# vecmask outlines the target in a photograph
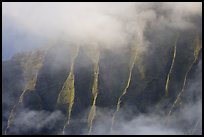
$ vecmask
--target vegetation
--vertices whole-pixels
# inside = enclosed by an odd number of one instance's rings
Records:
[[[73,53],[72,51],[73,55],[71,57],[71,65],[70,72],[66,80],[63,85],[62,89],[59,94],[58,96],[57,103],[58,104],[68,104],[68,109],[67,113],[68,112],[63,129],[63,133],[64,135],[64,131],[67,125],[69,125],[71,117],[72,107],[74,103],[75,94],[74,79],[74,67],[75,59],[77,58],[78,54],[79,47],[77,46],[73,48]]]
[[[180,99],[182,94],[184,91],[186,84],[187,78],[189,74],[189,73],[191,70],[193,66],[196,62],[198,58],[199,53],[202,47],[201,43],[198,36],[196,36],[194,43],[195,47],[194,45],[193,61],[190,65],[184,77],[184,79],[181,91],[179,93],[176,98],[176,99],[173,104],[168,113],[167,118],[167,123],[168,121],[168,120],[172,112],[172,111]]]
[[[113,115],[112,120],[111,130],[112,130],[115,119],[116,112],[117,113],[120,109],[121,99],[127,92],[128,87],[129,87],[132,75],[132,72],[136,59],[138,52],[137,54],[138,50],[137,52],[137,46],[132,46],[131,48],[131,52],[129,66],[129,74],[126,86],[125,87],[117,102],[117,108]]]
[[[165,95],[168,96],[168,90],[170,78],[170,74],[171,75],[174,64],[176,56],[176,50],[178,37],[177,37],[174,45],[174,49],[172,61],[169,72],[167,76],[167,78],[165,88],[165,92],[166,90]]]
[[[35,88],[36,83],[37,79],[38,73],[43,64],[44,57],[45,53],[44,52],[46,51],[39,52],[41,51],[33,51],[26,59],[22,58],[20,59],[22,60],[21,65],[25,79],[25,86],[20,96],[17,104],[15,104],[11,110],[8,120],[7,125],[5,132],[6,135],[8,130],[12,124],[14,120],[16,108],[19,105],[23,102],[23,98],[26,91],[30,90],[34,90]]]
[[[92,129],[93,121],[95,117],[96,105],[96,101],[98,93],[98,83],[99,67],[99,61],[100,53],[98,47],[94,47],[93,50],[93,52],[96,54],[93,54],[92,59],[92,60],[94,64],[94,76],[92,88],[92,94],[94,99],[93,100],[92,106],[90,110],[88,118],[88,122],[89,134],[91,133]]]

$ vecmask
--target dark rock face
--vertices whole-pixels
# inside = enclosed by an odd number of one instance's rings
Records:
[[[24,79],[22,74],[22,70],[20,67],[20,62],[18,61],[14,61],[10,60],[12,61],[6,61],[2,63],[2,108],[3,112],[2,117],[2,129],[5,129],[7,124],[7,119],[8,121],[9,114],[14,104],[16,104],[17,101],[23,89]],[[2,132],[3,134],[3,131]]]
[[[193,48],[194,35],[191,33],[182,32],[177,43],[177,54],[173,70],[169,87],[169,97],[165,99],[165,87],[166,79],[172,60],[173,52],[174,34],[165,34],[169,36],[169,41],[161,41],[158,46],[156,41],[157,37],[149,36],[151,40],[150,51],[143,56],[142,63],[144,65],[145,77],[142,78],[138,68],[138,64],[135,64],[133,69],[130,86],[128,87],[127,92],[123,97],[121,107],[123,108],[131,106],[135,114],[139,112],[148,113],[149,108],[154,108],[156,105],[161,104],[165,106],[163,111],[168,110],[175,99],[181,88],[184,76],[185,75],[189,65],[193,59]],[[10,134],[57,134],[63,127],[67,111],[67,105],[58,107],[56,104],[59,93],[70,71],[71,45],[59,46],[56,45],[49,49],[46,54],[44,59],[42,68],[39,70],[35,88],[34,90],[28,90],[25,95],[22,108],[30,110],[54,112],[60,110],[63,115],[54,122],[52,127],[46,127],[46,125],[39,129],[30,128],[29,130],[15,131],[15,123],[10,129]],[[109,108],[115,110],[118,99],[127,83],[128,75],[128,69],[130,54],[130,49],[128,45],[122,49],[117,49],[113,51],[105,49],[101,49],[101,57],[99,63],[99,91],[96,106],[103,108]],[[82,46],[79,50],[79,53],[74,65],[75,85],[75,96],[70,125],[67,129],[67,134],[79,134],[87,129],[87,124],[83,117],[88,117],[88,110],[90,109],[93,99],[91,91],[92,90],[94,65],[90,58],[85,52],[86,48]],[[3,62],[2,92],[3,96],[3,115],[2,119],[3,131],[5,130],[10,110],[12,109],[13,105],[17,103],[18,99],[22,92],[25,84],[23,72],[20,64],[26,55],[21,55],[12,59],[12,60]],[[195,64],[190,74],[193,74],[197,65]],[[202,53],[200,53],[199,60],[201,60]],[[164,48],[160,45],[165,45],[165,48]],[[190,75],[191,78],[194,75]]]

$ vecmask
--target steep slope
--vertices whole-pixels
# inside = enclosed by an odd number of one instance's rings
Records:
[[[68,43],[61,41],[45,50],[37,50],[30,53],[20,54],[16,56],[11,60],[3,62],[3,86],[2,90],[3,94],[3,132],[5,131],[11,110],[17,102],[23,102],[15,110],[12,123],[9,128],[7,134],[61,134],[64,127],[64,134],[90,134],[94,133],[96,124],[101,116],[99,112],[101,108],[104,109],[109,109],[112,117],[117,107],[119,101],[120,109],[115,116],[113,130],[120,124],[119,116],[131,108],[132,117],[141,113],[146,114],[151,114],[151,112],[159,110],[163,112],[167,115],[178,95],[182,90],[183,96],[187,96],[182,88],[184,79],[188,86],[188,80],[192,78],[198,61],[202,60],[201,43],[199,36],[184,30],[180,35],[177,41],[176,52],[176,57],[172,68],[172,57],[175,51],[175,32],[165,34],[169,37],[169,41],[163,40],[157,41],[157,36],[151,35],[146,35],[150,40],[149,51],[135,57],[131,48],[134,45],[128,44],[123,47],[113,50],[102,48],[94,50],[81,44],[76,55],[72,49],[76,46],[72,43]],[[33,127],[25,128],[19,127],[18,121],[23,111],[34,112],[45,112],[49,114],[58,114],[52,126],[43,125],[39,128]],[[106,131],[110,131],[112,121],[107,119],[108,126],[104,127]],[[74,92],[74,98],[70,98],[69,90],[63,90],[67,83],[67,89],[71,88],[70,91]],[[165,96],[167,79],[169,79],[168,88],[168,96]],[[180,104],[173,109],[172,113],[180,109]],[[196,92],[192,95],[196,96],[201,94]],[[187,71],[192,63],[191,71]],[[168,78],[169,69],[171,68],[171,73]],[[195,44],[200,46],[197,48],[195,48]],[[187,98],[183,97],[184,103]],[[186,78],[186,73],[190,74]],[[185,130],[189,132],[189,127]],[[126,118],[131,120],[131,117]],[[66,126],[63,125],[68,122]]]

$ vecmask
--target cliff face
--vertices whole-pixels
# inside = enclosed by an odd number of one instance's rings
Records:
[[[130,68],[130,64],[134,51],[130,45],[125,46],[114,51],[100,48],[100,57],[98,63],[99,72],[96,87],[98,92],[96,102],[96,115],[92,112],[89,112],[94,100],[93,91],[93,87],[95,75],[95,64],[93,60],[94,56],[92,56],[85,46],[80,46],[77,56],[74,62],[74,99],[71,111],[70,124],[64,128],[66,134],[84,134],[88,133],[89,127],[87,123],[88,114],[92,113],[93,122],[91,123],[94,129],[94,122],[100,117],[97,112],[97,108],[103,108],[111,110],[111,115],[114,115],[119,103],[120,108],[125,112],[131,105],[132,116],[136,115],[140,113],[148,114],[155,109],[167,114],[175,101],[183,86],[183,81],[188,70],[194,59],[195,44],[199,45],[195,40],[195,35],[183,33],[179,37],[176,44],[177,48],[175,62],[173,66],[168,85],[166,85],[167,76],[171,67],[174,50],[175,36],[169,37],[169,41],[159,41],[159,43],[151,41],[156,45],[150,45],[148,52],[141,55],[137,53],[132,70]],[[72,49],[75,45],[63,43],[58,43],[65,46],[55,45],[45,50],[38,49],[29,53],[20,54],[15,56],[10,60],[2,62],[3,68],[2,86],[3,102],[3,133],[8,125],[9,116],[14,105],[16,106],[14,110],[11,122],[7,130],[7,134],[60,134],[67,119],[70,102],[57,104],[59,94],[63,87],[64,83],[68,77],[71,70],[73,51]],[[26,124],[18,124],[21,115],[23,117],[22,112],[26,113],[37,112],[46,112],[47,115],[43,116],[42,122],[48,116],[60,113],[54,120],[50,116],[52,127],[47,123],[37,128],[33,126],[26,128]],[[193,77],[202,53],[200,49],[198,58],[193,65],[187,77],[187,81]],[[165,86],[168,86],[168,96],[165,96]],[[108,120],[109,126],[104,128],[110,129],[112,121]],[[176,104],[174,111],[179,110],[180,106]],[[198,96],[202,93],[195,93],[194,96]],[[117,118],[114,125],[118,125]],[[148,36],[155,40],[154,36]],[[36,117],[40,116],[37,114],[32,117]],[[185,104],[185,97],[182,102]],[[123,91],[126,86],[126,92]],[[120,110],[117,115],[120,115]],[[128,78],[130,81],[128,85]]]

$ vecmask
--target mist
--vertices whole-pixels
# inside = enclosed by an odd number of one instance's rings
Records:
[[[198,66],[194,74],[195,77],[191,79],[187,87],[184,98],[187,98],[187,103],[183,103],[182,109],[174,111],[170,118],[169,118],[167,123],[167,116],[161,108],[161,106],[159,107],[148,108],[148,113],[143,113],[139,112],[137,115],[133,115],[133,110],[131,106],[129,106],[125,109],[121,109],[120,115],[117,117],[117,121],[118,121],[112,131],[110,131],[110,123],[108,122],[112,120],[112,114],[111,114],[113,110],[101,108],[97,108],[97,117],[92,134],[97,135],[103,135],[101,134],[110,135],[166,135],[182,135],[186,134],[190,135],[194,134],[195,135],[202,135],[202,96],[201,98],[202,92],[202,61],[200,61]],[[198,97],[195,101],[193,98],[194,96]],[[185,130],[188,129],[188,132]],[[83,133],[86,134],[86,132]]]
[[[4,2],[2,12],[3,18],[3,26],[10,22],[19,30],[24,31],[28,33],[50,41],[50,40],[54,41],[62,38],[66,40],[74,42],[81,45],[89,45],[90,42],[102,43],[103,47],[111,49],[126,45],[130,39],[134,39],[136,43],[145,49],[148,44],[148,40],[144,37],[144,32],[147,27],[147,24],[153,24],[152,27],[159,27],[161,30],[169,27],[178,30],[196,28],[195,24],[191,20],[191,16],[202,16],[202,3],[150,3],[105,3],[57,3],[53,2],[53,3],[8,3]]]
[[[116,3],[108,2],[89,2],[85,3],[81,2],[76,3],[68,2],[54,2],[50,3],[40,2],[17,2],[2,2],[2,12],[3,56],[6,59],[4,67],[2,102],[4,104],[2,125],[6,126],[8,117],[11,111],[13,105],[15,105],[24,88],[26,81],[24,72],[21,68],[21,62],[25,62],[26,59],[30,60],[31,69],[35,58],[42,57],[42,66],[39,70],[35,69],[28,72],[33,73],[37,72],[35,87],[27,92],[26,91],[24,104],[16,111],[15,119],[13,122],[13,126],[10,130],[11,134],[62,134],[61,129],[67,116],[67,106],[61,106],[61,108],[57,108],[56,101],[60,91],[71,70],[70,65],[72,61],[73,49],[78,48],[79,51],[75,61],[74,67],[75,83],[75,103],[73,107],[70,124],[65,130],[65,134],[88,134],[87,123],[88,114],[91,107],[93,96],[92,98],[91,87],[94,75],[94,61],[97,50],[100,52],[99,63],[98,62],[99,72],[98,97],[96,101],[96,113],[91,134],[98,135],[104,134],[145,135],[165,135],[202,134],[202,50],[194,64],[187,78],[186,86],[180,100],[179,104],[173,109],[172,114],[167,121],[167,115],[174,101],[181,90],[185,75],[195,55],[194,50],[195,40],[197,37],[202,46],[202,2],[153,2],[120,2]],[[117,107],[117,101],[120,96],[128,78],[128,74],[133,46],[137,48],[137,58],[133,67],[133,71],[130,84],[126,94],[122,99],[121,109],[116,116],[115,123],[111,130],[111,122]],[[177,45],[177,53],[169,85],[169,97],[165,97],[165,85],[166,79],[172,60],[174,45]],[[37,53],[38,50],[44,50],[47,52]],[[22,54],[25,53],[25,57],[17,56]],[[176,39],[178,35],[178,42],[175,44]],[[37,49],[34,53],[32,49]]]

